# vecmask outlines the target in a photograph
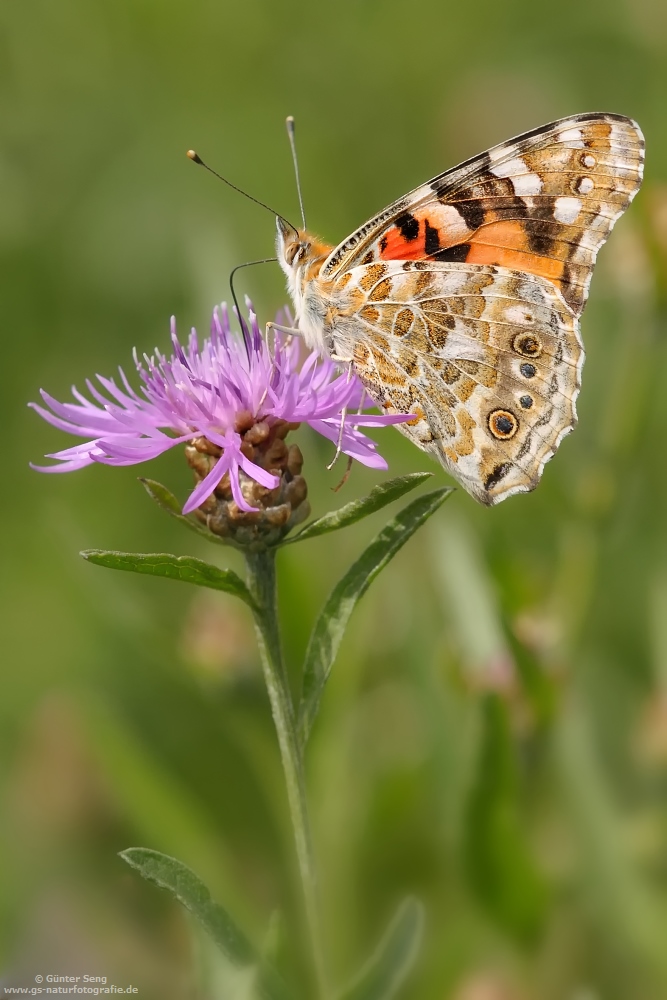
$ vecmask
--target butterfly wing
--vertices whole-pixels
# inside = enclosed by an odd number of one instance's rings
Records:
[[[330,253],[319,273],[320,286],[331,290],[334,347],[338,356],[354,358],[354,366],[372,398],[390,412],[415,413],[414,420],[399,427],[415,444],[434,454],[474,497],[487,505],[535,487],[549,458],[576,422],[576,403],[584,355],[578,328],[597,252],[641,185],[645,144],[637,124],[623,116],[589,113],[551,123],[498,146],[429,181],[369,221]]]
[[[552,283],[540,276],[477,264],[405,261],[357,266],[344,274],[345,292],[357,306],[336,320],[335,351],[354,360],[354,368],[372,398],[388,412],[413,413],[414,419],[398,428],[418,446],[434,454],[476,499],[490,505],[514,493],[532,490],[564,435],[574,427],[583,353],[576,319]]]
[[[559,289],[575,316],[583,309],[597,252],[641,185],[645,144],[638,124],[622,116],[601,113],[580,115],[550,123],[495,147],[432,179],[376,216],[333,250],[322,267],[321,278],[332,278],[356,266],[376,261],[427,260],[501,266],[546,278]]]

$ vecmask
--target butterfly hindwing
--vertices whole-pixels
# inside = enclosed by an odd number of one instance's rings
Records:
[[[555,284],[576,316],[583,308],[597,251],[640,187],[643,169],[644,145],[642,133],[632,120],[612,114],[587,114],[553,122],[500,145],[432,179],[365,224],[330,254],[321,271],[324,278],[372,261],[420,260],[500,266],[546,278]]]
[[[576,421],[575,399],[578,393],[583,354],[576,321],[551,283],[538,276],[488,266],[407,261],[358,266],[345,273],[344,292],[357,307],[337,323],[336,350],[354,358],[354,368],[373,399],[389,412],[414,413],[415,419],[398,427],[418,446],[434,454],[477,499],[489,505],[504,496],[534,488],[546,461]]]

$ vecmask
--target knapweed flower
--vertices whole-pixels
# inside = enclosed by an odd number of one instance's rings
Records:
[[[213,312],[210,336],[201,343],[194,328],[185,346],[180,343],[173,318],[171,333],[173,353],[170,358],[156,350],[153,356],[133,357],[142,385],[137,393],[119,367],[120,382],[98,375],[99,387],[87,380],[88,398],[72,387],[75,402],[61,403],[42,390],[41,396],[48,409],[34,403],[30,404],[48,423],[87,440],[82,443],[47,456],[59,464],[32,467],[44,472],[68,472],[96,463],[118,466],[137,464],[157,456],[176,445],[185,444],[187,458],[198,481],[182,512],[196,511],[210,521],[216,497],[224,500],[237,516],[285,505],[285,489],[300,477],[302,459],[298,447],[284,445],[285,434],[303,421],[332,441],[341,443],[343,453],[372,468],[385,469],[387,464],[360,428],[402,422],[410,416],[356,413],[365,395],[358,379],[339,372],[333,362],[312,353],[300,364],[300,339],[275,332],[271,346],[263,336],[251,306],[248,325],[241,320],[243,337],[232,333],[225,305]],[[287,503],[287,521],[306,496],[303,480]],[[341,413],[345,407],[349,411],[341,429]],[[298,520],[308,514],[304,507]],[[221,523],[217,533],[226,534]]]

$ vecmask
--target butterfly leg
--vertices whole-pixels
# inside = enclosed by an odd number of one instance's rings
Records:
[[[302,332],[297,328],[284,326],[270,321],[266,325],[266,332],[268,336],[269,330],[273,330],[290,335],[295,335],[301,337],[303,336]]]
[[[272,366],[270,372],[269,371],[268,383],[260,399],[255,412],[259,413],[265,401],[268,394],[270,384],[273,377],[274,371],[274,366]]]
[[[341,412],[340,426],[336,449],[333,459],[326,467],[328,472],[332,469],[341,453],[342,445],[342,441],[347,413],[347,406],[345,406]]]
[[[332,491],[337,492],[344,486],[349,478],[353,462],[353,457],[348,455],[348,459],[345,471],[339,483],[334,487],[332,487]]]
[[[341,412],[340,426],[336,449],[334,457],[329,465],[326,467],[328,472],[332,469],[341,453],[342,447],[342,442],[344,431],[346,416],[347,418],[348,409],[347,404]],[[350,383],[352,376],[352,365],[348,363],[347,376],[347,382]]]
[[[353,463],[353,457],[349,455],[345,471],[339,483],[335,487],[331,487],[333,492],[337,492],[345,485],[349,478]],[[363,410],[363,407],[366,395],[366,392],[364,388],[361,395],[359,405],[357,411],[357,415],[361,414]],[[349,372],[351,369],[351,365],[348,370]]]
[[[363,414],[362,413],[367,394],[365,388],[362,388],[362,391],[359,404],[357,411],[357,415]]]

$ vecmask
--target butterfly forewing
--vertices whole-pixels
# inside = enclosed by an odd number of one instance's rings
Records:
[[[580,313],[587,296],[591,272],[599,248],[640,187],[643,169],[644,141],[637,124],[621,116],[594,113],[557,121],[504,143],[429,181],[370,221],[331,253],[322,270],[323,277],[375,260],[433,260],[496,265],[545,277],[557,286],[574,312]]]

